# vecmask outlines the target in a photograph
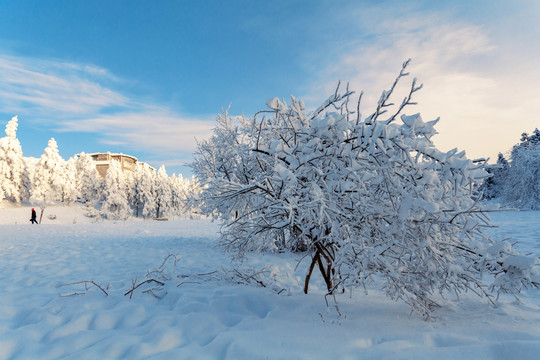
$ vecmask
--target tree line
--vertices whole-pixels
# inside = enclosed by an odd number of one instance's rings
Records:
[[[133,172],[125,176],[119,161],[112,160],[104,178],[100,176],[92,159],[88,154],[82,153],[65,160],[60,156],[57,142],[52,138],[39,159],[25,158],[17,136],[18,118],[14,116],[6,125],[6,136],[0,139],[0,200],[6,200],[16,203],[29,202],[43,209],[53,203],[71,204],[76,201],[82,202],[88,206],[89,214],[114,219],[124,219],[132,216],[148,218],[161,218],[183,214],[185,210],[185,200],[188,193],[200,191],[198,183],[194,178],[186,179],[181,175],[168,177],[164,165],[156,171],[146,164],[138,162]]]
[[[529,209],[536,210],[540,209],[540,130],[535,129],[531,135],[523,133],[521,137],[520,142],[513,146],[510,152],[508,161],[502,153],[498,153],[498,159],[496,164],[487,168],[487,170],[492,176],[485,181],[482,186],[483,200],[497,200],[509,206],[513,206],[523,209]]]

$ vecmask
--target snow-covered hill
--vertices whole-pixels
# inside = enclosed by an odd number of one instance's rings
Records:
[[[214,246],[218,225],[205,220],[92,222],[82,207],[47,207],[42,225],[30,225],[30,208],[1,205],[0,214],[0,359],[147,359],[345,359],[457,359],[536,359],[540,351],[540,293],[526,289],[519,303],[512,297],[502,297],[496,308],[473,295],[442,301],[444,306],[435,312],[436,319],[428,322],[411,312],[405,304],[392,302],[376,289],[369,289],[367,296],[360,291],[337,296],[337,306],[332,298],[324,299],[324,285],[320,279],[312,285],[310,295],[302,294],[303,277],[309,261],[305,259],[295,268],[301,257],[293,254],[252,255],[242,263],[234,263]],[[495,213],[493,223],[502,227],[492,230],[496,238],[510,236],[519,241],[520,250],[540,255],[540,236],[536,228],[540,221],[540,212]],[[161,279],[165,285],[147,284],[135,290],[132,297],[123,295],[133,288],[133,279],[138,283],[150,278]],[[51,214],[57,215],[53,221],[47,217]]]

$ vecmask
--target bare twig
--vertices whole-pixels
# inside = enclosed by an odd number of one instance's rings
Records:
[[[72,293],[66,294],[59,293],[59,296],[62,297],[67,297],[79,295],[83,295],[87,293],[85,292],[76,292]]]
[[[59,285],[62,287],[66,286],[79,285],[84,284],[85,286],[85,292],[80,293],[76,292],[72,294],[66,295],[60,294],[60,296],[65,296],[78,295],[85,294],[87,290],[88,291],[90,286],[94,286],[101,290],[107,297],[109,295],[105,289],[103,289],[103,287],[92,280],[88,281],[84,280],[86,281],[82,281],[66,284]]]
[[[130,299],[131,299],[135,290],[142,285],[148,283],[156,282],[157,284],[163,286],[166,284],[162,282],[154,279],[148,279],[136,285],[135,286],[137,279],[136,279],[132,281],[133,283],[132,289],[128,291],[123,295],[126,296],[129,294],[130,294]]]
[[[173,254],[169,254],[163,261],[161,265],[160,264],[159,269],[162,269],[168,260],[170,258],[174,258],[174,265],[176,265],[179,260],[177,256]]]
[[[266,286],[263,282],[256,278],[256,276],[262,273],[264,271],[257,272],[253,274],[249,275],[240,273],[237,269],[234,269],[234,274],[239,278],[249,283],[251,279],[263,287],[267,287]]]
[[[176,287],[179,287],[184,284],[190,284],[188,283],[195,284],[201,284],[201,282],[191,281],[182,281],[184,282],[180,282]]]

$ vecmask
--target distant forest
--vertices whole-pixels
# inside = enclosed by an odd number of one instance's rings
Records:
[[[485,181],[481,187],[483,200],[497,200],[507,206],[516,207],[522,209],[530,209],[535,210],[540,209],[540,131],[536,128],[531,135],[523,133],[519,143],[513,146],[508,159],[501,153],[499,153],[497,163],[486,168],[486,169],[492,176]]]

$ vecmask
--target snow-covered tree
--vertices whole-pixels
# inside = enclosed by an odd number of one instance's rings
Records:
[[[162,165],[157,172],[155,179],[155,191],[154,191],[156,203],[156,217],[159,218],[165,217],[171,215],[173,210],[172,203],[172,192],[170,179],[167,175],[164,164]]]
[[[183,206],[185,203],[185,197],[183,191],[183,182],[184,182],[182,174],[177,175],[175,173],[170,177],[171,193],[171,206],[173,214],[178,215],[182,212]]]
[[[126,177],[125,178],[125,185],[128,204],[131,208],[136,210],[136,216],[138,217],[138,209],[136,200],[135,195],[135,186],[134,171],[129,173],[128,173]],[[136,163],[135,166],[137,165]]]
[[[64,162],[63,176],[62,197],[62,202],[70,204],[77,200],[79,196],[79,193],[77,185],[77,170],[76,166],[78,161],[73,157]]]
[[[14,116],[8,123],[5,129],[6,137],[0,138],[0,200],[7,199],[13,202],[20,202],[28,198],[28,192],[29,180],[27,176],[21,145],[16,135],[18,124],[18,117]]]
[[[179,215],[187,212],[187,205],[188,195],[198,193],[200,193],[195,185],[197,183],[194,178],[190,179],[185,179],[182,174],[177,175],[173,174],[170,179],[171,184],[172,196],[172,206],[174,213]]]
[[[24,157],[25,175],[24,177],[25,181],[25,187],[27,190],[27,196],[26,200],[30,200],[31,191],[32,187],[32,182],[34,178],[35,171],[39,160],[38,158],[30,157]]]
[[[65,168],[64,163],[65,162],[59,154],[58,146],[54,138],[50,138],[48,145],[43,154],[40,158],[35,167],[33,176],[30,200],[34,203],[38,204],[42,209],[53,201],[61,201],[65,178],[64,173]]]
[[[493,292],[518,292],[523,285],[540,286],[537,261],[517,254],[508,242],[496,243],[481,230],[490,223],[477,199],[476,188],[489,175],[483,170],[484,160],[472,161],[456,150],[441,152],[431,142],[437,121],[424,122],[419,114],[408,116],[401,114],[412,103],[412,95],[421,88],[414,80],[408,94],[399,106],[391,107],[390,98],[399,82],[406,74],[407,61],[392,87],[382,93],[374,113],[363,119],[359,112],[360,100],[354,112],[350,103],[353,92],[346,89],[342,95],[338,89],[315,111],[307,113],[303,103],[292,96],[289,105],[276,98],[267,103],[269,109],[258,113],[253,118],[220,116],[212,138],[200,143],[192,167],[203,188],[198,204],[206,214],[219,216],[223,223],[220,240],[223,246],[239,255],[248,251],[279,250],[310,251],[311,262],[305,282],[306,293],[313,268],[317,265],[330,293],[341,287],[361,287],[370,282],[378,282],[389,297],[403,300],[418,312],[429,315],[436,303],[436,294],[448,292],[457,294],[468,290],[487,295],[481,276],[484,271],[497,275],[492,287]]]
[[[131,198],[131,202],[135,210],[137,218],[141,214],[144,218],[154,216],[156,210],[156,206],[154,176],[152,169],[147,165],[143,163],[137,163],[134,171],[131,175],[132,179]]]
[[[187,179],[182,179],[181,183],[182,193],[181,207],[181,211],[185,213],[197,214],[201,214],[201,211],[198,206],[198,203],[192,203],[192,200],[200,197],[203,191],[200,183],[196,177],[192,176],[191,178]]]
[[[491,176],[484,181],[480,188],[482,195],[482,200],[489,200],[502,197],[504,193],[504,188],[507,181],[508,174],[509,168],[509,164],[503,154],[499,153],[497,163],[494,165],[487,165],[486,170]]]
[[[503,179],[505,184],[503,197],[506,202],[524,209],[540,209],[540,131],[536,128],[532,135],[528,136],[526,133],[522,134],[521,142],[513,147],[510,158],[510,167],[508,170],[507,176]]]
[[[77,187],[81,201],[91,207],[92,207],[98,202],[100,195],[99,193],[101,185],[101,177],[96,168],[95,163],[89,155],[85,153],[81,153],[78,157],[78,161],[76,162],[77,176]]]
[[[112,219],[126,219],[129,215],[130,211],[126,191],[125,178],[119,161],[112,160],[109,165],[103,182],[102,197],[103,201],[102,202],[101,210],[104,215],[105,216]]]

